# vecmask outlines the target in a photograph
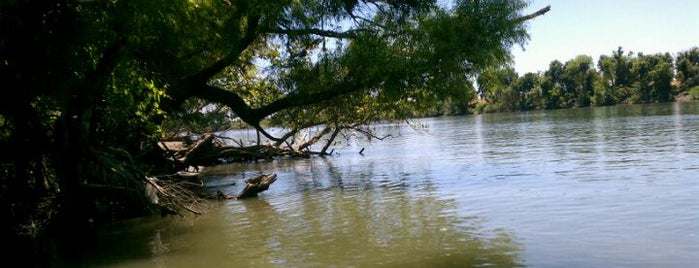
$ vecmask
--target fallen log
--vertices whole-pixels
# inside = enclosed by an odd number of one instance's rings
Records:
[[[178,159],[183,165],[194,167],[197,171],[199,165],[209,165],[215,163],[217,159],[216,156],[218,153],[217,147],[215,143],[215,136],[210,134],[205,134],[189,148],[182,158]]]
[[[261,175],[257,177],[251,179],[245,180],[246,184],[244,188],[238,196],[238,199],[250,197],[256,197],[258,193],[268,190],[270,185],[277,180],[277,175],[273,173],[274,174],[269,174]]]
[[[173,163],[175,169],[181,171],[188,171],[193,170],[195,173],[199,171],[199,167],[204,166],[204,167],[233,162],[240,162],[255,161],[263,159],[268,160],[283,156],[308,158],[315,154],[321,155],[325,155],[325,147],[321,153],[309,151],[308,148],[312,143],[306,143],[302,145],[300,149],[286,148],[272,145],[228,146],[219,140],[221,138],[212,134],[202,134],[198,140],[188,142],[175,140],[159,141],[158,146],[164,155],[166,160]],[[318,140],[314,138],[313,143]]]
[[[261,192],[268,190],[270,185],[277,180],[277,175],[273,173],[274,174],[266,174],[258,176],[257,177],[245,180],[246,185],[242,191],[237,195],[229,196],[222,192],[223,191],[218,190],[216,195],[217,199],[241,199],[246,198],[255,197]]]

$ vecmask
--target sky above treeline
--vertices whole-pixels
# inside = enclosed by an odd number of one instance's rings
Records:
[[[627,52],[650,54],[667,52],[674,56],[678,53],[699,45],[699,1],[695,0],[531,0],[525,13],[533,12],[550,4],[551,9],[548,13],[529,22],[528,27],[531,38],[523,49],[518,46],[512,48],[515,69],[520,76],[528,72],[546,71],[551,61],[558,60],[564,63],[580,55],[590,55],[596,63],[600,55],[610,55],[620,46]]]

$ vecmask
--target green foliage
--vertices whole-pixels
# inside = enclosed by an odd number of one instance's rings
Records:
[[[686,51],[679,52],[676,58],[675,64],[676,74],[677,72],[676,78],[679,83],[678,89],[681,92],[699,85],[699,47],[694,47]]]
[[[471,81],[477,71],[493,65],[500,65],[511,61],[510,49],[513,44],[523,44],[528,38],[523,23],[514,21],[521,16],[520,11],[525,5],[520,1],[459,1],[453,10],[433,9],[426,13],[410,15],[400,12],[379,12],[372,20],[358,23],[356,36],[344,42],[335,43],[332,50],[326,48],[326,39],[299,43],[299,47],[292,47],[289,55],[304,55],[294,58],[293,68],[289,68],[289,61],[284,59],[284,47],[280,45],[274,50],[283,51],[269,57],[271,73],[276,74],[268,83],[279,87],[266,87],[269,91],[262,95],[271,96],[267,103],[285,97],[287,93],[309,94],[331,90],[346,90],[350,88],[354,93],[344,95],[341,101],[329,100],[310,106],[291,108],[273,115],[273,122],[292,129],[306,125],[365,122],[402,119],[409,117],[451,113],[464,113],[475,95]],[[244,98],[249,103],[255,103],[248,96]],[[316,53],[301,53],[312,50]]]
[[[480,114],[490,112],[494,112],[490,110],[489,111],[487,102],[481,101],[477,101],[472,110],[472,113],[476,114]]]
[[[530,74],[518,78],[514,84],[505,83],[491,70],[487,70],[478,75],[479,94],[488,100],[487,107],[494,111],[509,111],[535,109],[552,109],[606,105],[672,101],[673,96],[689,90],[688,85],[694,85],[699,69],[699,48],[681,52],[674,58],[668,53],[650,55],[627,53],[620,47],[609,55],[601,55],[597,62],[597,69],[593,68],[592,57],[582,55],[568,61],[564,64],[557,60],[551,62],[548,69],[542,75]]]
[[[598,83],[595,88],[595,91],[590,103],[594,106],[603,106],[615,104],[617,103],[617,94],[619,85],[619,81],[617,78],[617,58],[605,55],[601,55],[597,64],[600,76]],[[618,51],[622,49],[620,47]]]
[[[688,91],[689,95],[693,97],[695,99],[699,99],[699,86],[695,86],[695,87],[689,89]]]
[[[595,90],[594,89],[595,83],[598,78],[598,76],[594,69],[592,58],[588,56],[582,55],[567,62],[564,67],[563,82],[564,94],[568,96],[570,106],[563,108],[578,107],[585,107],[590,105],[590,98]]]
[[[549,69],[545,71],[543,76],[541,85],[542,95],[545,100],[545,105],[546,109],[556,109],[565,107],[564,103],[567,103],[564,99],[563,92],[563,78],[564,64],[557,60],[553,60],[549,65]]]
[[[488,110],[499,111],[512,111],[518,108],[519,102],[519,97],[516,92],[515,93],[511,86],[517,81],[518,76],[514,69],[510,67],[504,68],[494,68],[486,70],[478,76],[477,80],[481,97],[487,101],[489,106]]]
[[[615,91],[613,87],[606,83],[605,84],[606,80],[602,79],[596,81],[597,84],[594,86],[594,90],[593,95],[591,99],[591,106],[605,106],[612,105],[616,104],[616,97],[614,93]]]
[[[518,79],[513,85],[514,92],[516,93],[519,98],[518,102],[519,104],[519,110],[531,110],[543,106],[543,98],[540,87],[540,78],[539,74],[533,73],[527,73]]]
[[[99,119],[96,124],[98,139],[101,143],[107,146],[112,146],[116,144],[127,144],[131,141],[141,139],[146,137],[157,138],[161,136],[161,130],[159,122],[165,117],[165,113],[159,105],[166,96],[164,88],[158,87],[155,83],[125,67],[120,66],[114,72],[107,87],[102,104],[99,108]]]

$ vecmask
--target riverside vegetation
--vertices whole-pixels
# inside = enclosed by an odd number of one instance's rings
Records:
[[[163,141],[177,141],[187,145],[192,134],[213,133],[237,124],[254,129],[272,144],[240,147],[263,150],[274,148],[289,156],[327,155],[335,138],[356,133],[371,138],[381,138],[371,131],[376,122],[398,121],[417,116],[488,111],[562,108],[630,102],[670,101],[672,95],[697,94],[699,62],[697,48],[679,54],[674,61],[669,55],[635,55],[618,50],[612,57],[601,57],[597,73],[589,57],[579,57],[564,64],[554,61],[546,73],[517,76],[509,66],[512,46],[527,44],[527,22],[550,11],[550,6],[525,15],[526,1],[456,1],[452,8],[441,7],[434,1],[164,1],[18,1],[2,4],[0,22],[4,26],[0,51],[0,73],[7,83],[0,99],[0,146],[5,150],[0,165],[0,212],[7,220],[0,222],[4,234],[38,235],[47,231],[68,234],[87,230],[101,223],[163,211],[196,211],[182,196],[190,197],[190,191],[164,179],[192,165],[206,164],[180,157],[161,145]],[[145,197],[152,185],[161,201],[157,204]],[[287,130],[281,135],[270,134],[269,125]],[[310,147],[322,141],[320,149],[312,152]],[[310,129],[319,129],[308,136],[301,135]]]
[[[324,125],[329,136],[353,130],[371,134],[367,126],[382,119],[403,119],[449,100],[464,102],[476,95],[470,82],[477,72],[511,61],[510,48],[527,42],[527,22],[549,11],[548,6],[528,15],[523,13],[526,1],[457,1],[450,7],[439,6],[436,1],[391,0],[387,1],[282,1],[209,1],[205,0],[105,1],[11,1],[0,4],[0,22],[3,31],[0,46],[0,74],[6,82],[0,97],[0,145],[3,151],[0,166],[0,212],[6,220],[0,222],[3,234],[39,235],[45,232],[69,235],[85,231],[106,222],[173,210],[180,213],[199,211],[190,204],[203,204],[171,177],[191,164],[161,148],[160,141],[182,140],[185,134],[212,132],[236,119],[281,146],[303,152],[302,146],[319,138],[293,144],[303,129]],[[286,135],[272,136],[265,127],[272,125],[290,130]]]

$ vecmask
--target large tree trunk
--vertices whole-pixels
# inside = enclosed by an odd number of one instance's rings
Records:
[[[104,49],[102,56],[94,69],[87,72],[84,80],[80,84],[65,89],[65,102],[58,120],[55,139],[57,151],[55,162],[58,180],[60,184],[60,193],[59,197],[60,207],[58,222],[59,228],[64,229],[90,227],[94,224],[95,204],[94,199],[89,197],[83,189],[83,185],[90,182],[94,175],[90,171],[90,163],[94,163],[95,156],[93,150],[99,142],[96,134],[98,126],[95,122],[99,120],[99,109],[98,104],[103,100],[108,84],[109,77],[117,64],[120,52],[126,41],[126,37],[120,36]]]

